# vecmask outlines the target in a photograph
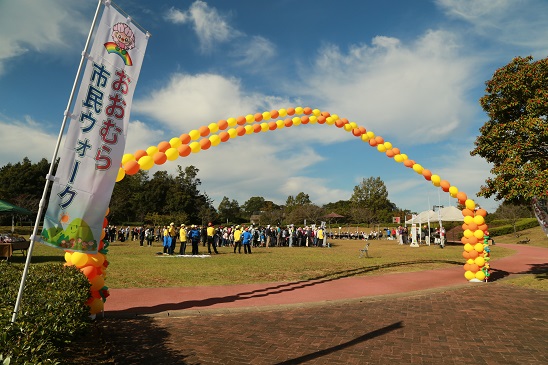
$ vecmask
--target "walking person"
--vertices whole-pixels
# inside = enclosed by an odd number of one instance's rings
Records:
[[[211,222],[209,222],[208,225],[206,232],[207,232],[207,241],[208,253],[211,254],[211,246],[213,246],[213,249],[216,255],[218,253],[216,245],[214,238],[215,232],[215,228]]]

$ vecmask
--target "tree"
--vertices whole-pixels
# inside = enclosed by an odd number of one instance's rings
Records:
[[[235,200],[230,201],[228,197],[224,196],[222,200],[217,209],[218,214],[220,219],[224,222],[228,221],[233,222],[237,222],[239,217],[241,216],[241,209],[238,202]]]
[[[494,196],[496,200],[505,200],[518,203],[528,203],[533,197],[548,198],[548,126],[547,122],[548,108],[548,58],[533,62],[533,58],[530,56],[525,58],[517,57],[507,65],[497,70],[492,79],[486,82],[486,94],[480,100],[481,106],[490,118],[480,129],[481,134],[475,141],[475,149],[470,152],[472,156],[479,155],[493,165],[491,172],[495,177],[486,179],[486,185],[482,186],[478,196],[489,197]]]
[[[264,197],[252,197],[244,203],[242,207],[245,213],[248,217],[252,215],[257,212],[257,213],[263,211],[265,206],[265,201]]]
[[[371,177],[366,179],[364,178],[360,184],[354,187],[354,190],[350,200],[352,203],[352,213],[357,214],[354,218],[358,224],[362,218],[370,217],[367,221],[369,223],[376,223],[391,220],[390,216],[394,206],[388,199],[388,192],[384,183],[379,176],[375,178]]]
[[[508,220],[513,227],[514,233],[518,232],[517,231],[517,222],[522,218],[529,218],[533,215],[531,209],[529,205],[519,205],[510,203],[506,201],[499,206],[494,214],[496,217]]]

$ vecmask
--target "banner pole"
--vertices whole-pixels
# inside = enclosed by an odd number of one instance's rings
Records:
[[[33,250],[38,228],[41,220],[45,204],[47,192],[51,182],[55,179],[52,174],[53,170],[60,146],[66,123],[71,115],[70,108],[73,102],[74,95],[80,78],[84,63],[86,58],[93,33],[101,7],[102,0],[99,0],[89,33],[85,45],[74,82],[69,98],[56,144],[48,173],[46,176],[46,181],[39,207],[33,231],[30,240],[30,244],[27,253],[26,261],[22,276],[18,294],[12,316],[11,322],[15,324],[21,302],[22,294],[24,289]]]

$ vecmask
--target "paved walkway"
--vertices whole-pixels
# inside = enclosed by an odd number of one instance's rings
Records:
[[[113,290],[107,302],[105,319],[100,323],[104,329],[101,340],[108,344],[110,358],[117,364],[408,364],[499,365],[548,364],[548,292],[505,285],[503,278],[523,273],[531,273],[547,278],[548,249],[515,245],[499,245],[517,250],[517,254],[506,258],[493,260],[493,283],[467,283],[461,267],[419,273],[391,274],[374,277],[347,277],[335,280],[319,279],[308,282],[281,283],[260,285],[238,285],[226,287]]]
[[[385,295],[407,293],[453,287],[468,287],[476,284],[466,282],[463,269],[459,266],[451,268],[408,273],[389,274],[376,276],[351,276],[338,279],[326,278],[305,281],[224,286],[184,287],[133,289],[110,289],[110,296],[105,304],[106,315],[133,315],[137,314],[160,315],[180,315],[193,310],[263,307],[344,300]],[[535,265],[547,264],[548,260],[548,249],[530,246],[500,244],[499,246],[511,248],[517,250],[516,254],[506,258],[494,259],[491,265],[493,269],[492,278],[496,280],[509,275],[527,272]],[[345,275],[352,275],[364,270],[348,271]]]

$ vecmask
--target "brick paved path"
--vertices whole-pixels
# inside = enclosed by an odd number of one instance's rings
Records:
[[[381,295],[356,297],[348,296],[336,301],[303,301],[269,305],[245,307],[246,300],[229,301],[231,306],[215,306],[219,301],[204,301],[197,305],[168,312],[162,312],[153,306],[153,316],[134,315],[132,319],[108,316],[100,323],[104,328],[103,338],[111,350],[110,355],[120,364],[437,364],[505,364],[548,364],[548,292],[510,286],[501,279],[495,282],[437,287],[409,293],[402,291]],[[523,247],[514,257],[497,260],[497,275],[499,279],[521,273],[534,273],[546,278],[548,257],[546,249]],[[384,277],[387,286],[397,277],[392,274]],[[274,300],[276,293],[262,297]],[[174,303],[168,298],[162,298],[167,303]],[[310,287],[322,288],[322,283]]]

